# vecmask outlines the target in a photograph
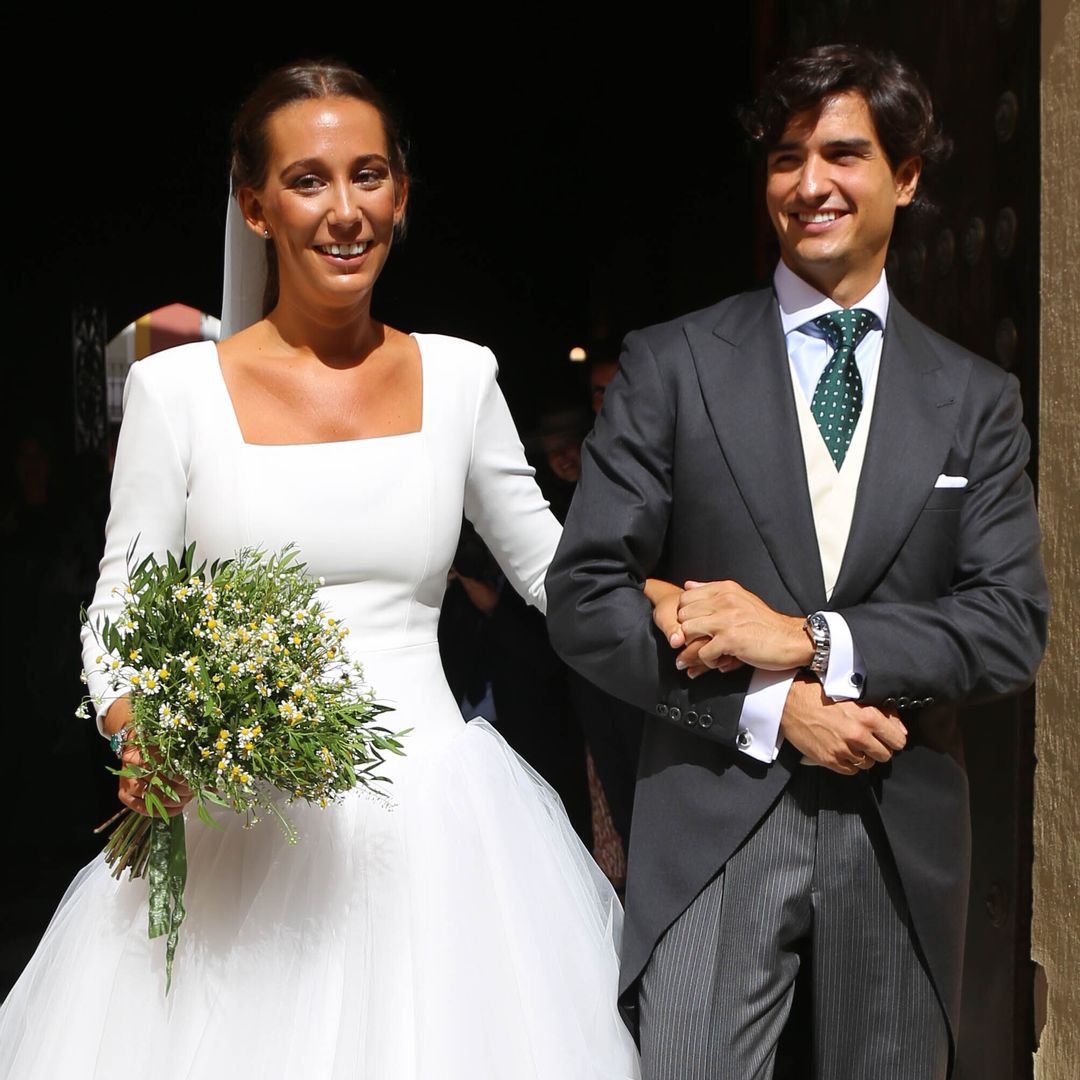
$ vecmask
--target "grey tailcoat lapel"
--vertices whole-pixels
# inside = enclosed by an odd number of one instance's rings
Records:
[[[954,436],[967,370],[944,365],[931,336],[891,295],[870,430],[848,542],[830,606],[837,609],[865,600],[903,545],[942,471]]]
[[[732,476],[774,564],[800,610],[808,612],[824,607],[825,593],[799,429],[778,306],[772,288],[738,297],[725,307],[715,327],[689,324],[686,330],[707,411]]]

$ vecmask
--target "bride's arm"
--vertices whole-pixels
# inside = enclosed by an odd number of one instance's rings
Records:
[[[103,650],[92,629],[104,616],[115,620],[121,611],[127,578],[129,552],[133,565],[152,552],[162,557],[166,551],[181,552],[185,538],[187,483],[185,458],[177,444],[174,420],[162,401],[156,375],[164,361],[154,358],[136,363],[130,370],[124,391],[124,414],[115,458],[104,552],[93,600],[88,609],[88,621],[82,631],[83,660],[90,696],[94,699],[99,729],[105,736],[120,731],[132,721],[129,698],[120,691],[111,690],[105,676],[99,672]],[[117,798],[130,808],[146,814],[142,780],[120,777]],[[142,764],[138,749],[128,742],[122,749],[123,763]],[[191,796],[185,787],[179,786],[180,803],[166,802],[169,813],[178,813]]]
[[[497,367],[493,354],[485,347],[479,360],[478,387],[473,424],[471,453],[465,489],[464,510],[514,588],[530,603],[544,611],[546,604],[544,579],[562,531],[536,483],[508,407],[496,381]]]
[[[104,550],[94,597],[88,609],[89,622],[82,628],[82,652],[89,693],[95,704],[99,730],[106,734],[123,726],[111,721],[106,729],[103,718],[120,693],[109,688],[106,677],[98,671],[103,650],[92,629],[105,617],[115,620],[121,611],[127,578],[129,550],[135,564],[149,553],[179,552],[183,549],[186,515],[186,473],[173,432],[173,427],[153,377],[162,359],[155,357],[132,365],[124,390],[124,412],[114,464]]]
[[[466,489],[465,512],[518,592],[543,611],[546,603],[543,581],[562,531],[534,479],[535,471],[529,464],[512,418],[496,380],[498,366],[490,350],[484,349],[483,371],[474,420],[472,453]],[[644,584],[644,593],[654,607],[654,620],[667,637],[678,630],[677,610],[682,588],[652,577]]]

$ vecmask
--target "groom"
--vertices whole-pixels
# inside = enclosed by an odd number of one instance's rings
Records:
[[[946,1077],[955,1051],[968,880],[969,814],[956,708],[1021,689],[1032,680],[1044,646],[1047,600],[1016,379],[916,322],[892,296],[883,271],[895,213],[916,200],[922,167],[945,149],[922,81],[893,58],[854,46],[825,46],[784,62],[774,71],[746,125],[767,157],[766,203],[782,254],[771,287],[629,336],[595,433],[585,445],[582,479],[548,583],[550,635],[563,657],[597,684],[653,713],[644,737],[631,844],[622,973],[624,1005],[639,1001],[643,1069],[652,1080],[769,1076],[799,965],[811,963],[816,1077]],[[688,584],[659,599],[655,616],[642,588],[650,576]]]

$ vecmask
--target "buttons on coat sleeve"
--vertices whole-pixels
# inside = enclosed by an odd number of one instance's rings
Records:
[[[898,708],[905,709],[911,706],[912,702],[911,697],[904,695],[898,698],[896,703]]]
[[[739,750],[745,751],[749,749],[753,742],[753,737],[750,731],[741,728],[737,733],[736,744]]]
[[[710,712],[699,712],[691,707],[684,712],[679,706],[670,706],[662,702],[656,704],[655,711],[658,716],[667,718],[676,722],[682,721],[689,727],[696,727],[706,730],[713,726],[714,719]]]
[[[883,707],[888,708],[893,708],[897,706],[897,699],[891,696],[886,698],[882,701]]]

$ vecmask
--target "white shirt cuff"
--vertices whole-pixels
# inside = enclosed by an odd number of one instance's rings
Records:
[[[834,700],[855,700],[861,697],[865,681],[865,671],[845,619],[839,613],[823,611],[819,612],[828,624],[830,639],[829,660],[822,684],[825,695]]]
[[[743,702],[736,744],[738,749],[749,756],[765,763],[770,763],[776,758],[782,739],[780,735],[780,723],[788,692],[796,674],[796,670],[774,671],[755,669]]]

